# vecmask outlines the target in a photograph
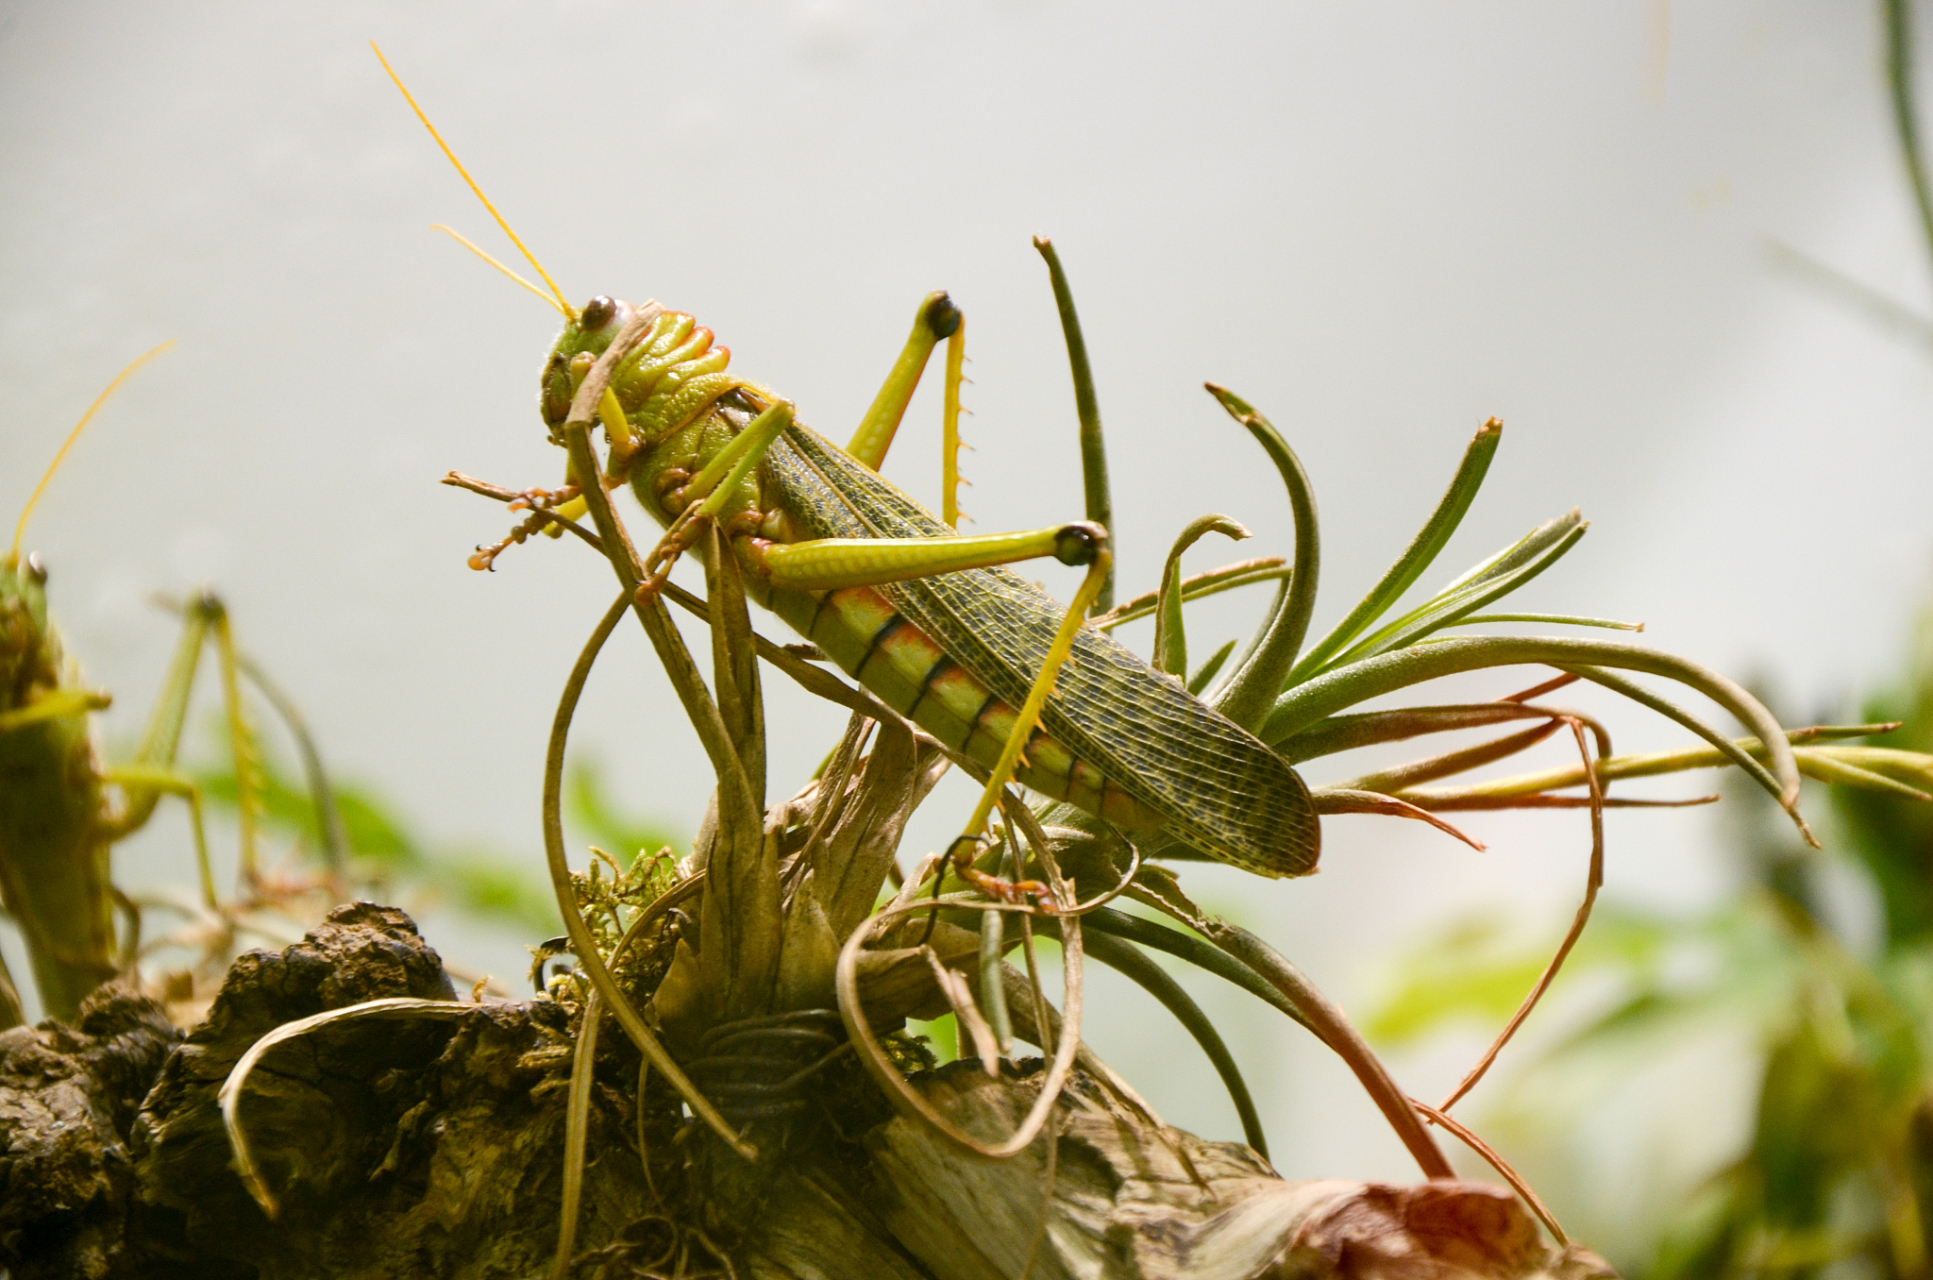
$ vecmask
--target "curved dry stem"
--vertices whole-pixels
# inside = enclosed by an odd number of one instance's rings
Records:
[[[554,720],[547,751],[543,799],[543,822],[547,860],[559,908],[581,970],[608,1004],[629,1037],[700,1118],[745,1159],[756,1159],[757,1148],[739,1136],[684,1073],[645,1023],[640,1012],[619,987],[599,954],[594,938],[578,906],[571,882],[562,829],[562,777],[569,727],[584,686],[601,648],[633,600],[631,590],[623,591],[604,614],[570,673]]]
[[[1123,894],[1131,887],[1135,875],[1142,865],[1142,855],[1139,847],[1130,842],[1125,842],[1130,853],[1129,863],[1118,883],[1094,897],[1058,910],[1055,914],[1070,916],[1082,916],[1105,907]]]
[[[586,997],[580,1031],[573,1055],[566,1114],[566,1130],[562,1198],[557,1249],[550,1274],[552,1280],[566,1280],[573,1254],[580,1207],[588,1141],[588,1121],[597,1042],[603,1011],[599,994],[594,988]]]
[[[1561,689],[1578,682],[1579,677],[1569,672],[1560,672],[1558,675],[1516,693],[1505,696],[1498,701],[1510,703],[1526,703],[1547,693]]]
[[[1570,724],[1590,788],[1592,846],[1585,894],[1568,932],[1532,990],[1483,1056],[1437,1110],[1446,1112],[1478,1083],[1547,991],[1587,924],[1603,881],[1604,847],[1603,815],[1605,806],[1601,783],[1592,764],[1583,724],[1566,716]]]
[[[1551,713],[1524,706],[1509,698],[1489,702],[1408,707],[1382,711],[1333,715],[1277,744],[1278,753],[1292,765],[1351,750],[1435,734],[1490,727],[1510,721],[1532,719],[1547,721]],[[1365,785],[1366,777],[1349,785]]]
[[[238,1173],[251,1196],[272,1220],[278,1213],[280,1205],[264,1183],[247,1142],[239,1116],[240,1093],[248,1075],[267,1052],[275,1046],[332,1023],[359,1018],[412,1018],[453,1019],[466,1017],[480,1009],[479,1005],[410,997],[393,997],[373,1000],[326,1011],[279,1026],[256,1041],[233,1066],[217,1095],[224,1128]]]
[[[1524,1179],[1492,1148],[1472,1131],[1442,1111],[1411,1097],[1410,1103],[1433,1123],[1443,1128],[1461,1141],[1492,1167],[1519,1196],[1542,1223],[1561,1247],[1569,1247],[1570,1240],[1554,1216]]]
[[[1538,795],[1498,798],[1479,796],[1472,797],[1427,795],[1423,793],[1404,793],[1403,797],[1430,812],[1527,810],[1532,809],[1580,809],[1592,807],[1594,802],[1590,796],[1568,796]],[[1693,807],[1717,803],[1722,797],[1715,793],[1683,799],[1660,799],[1605,797],[1601,806],[1606,809],[1651,809]]]
[[[588,1140],[588,1118],[597,1039],[603,1014],[602,999],[595,988],[586,996],[578,1042],[574,1052],[566,1121],[565,1161],[558,1244],[551,1274],[553,1280],[565,1280],[572,1257],[579,1218]],[[701,870],[672,887],[635,915],[613,950],[609,961],[614,966],[650,923],[703,888],[706,873]],[[644,1058],[641,1063],[637,1100],[640,1161],[646,1160],[643,1138],[643,1105],[645,1074],[651,1060]]]
[[[1609,689],[1679,723],[1726,754],[1734,765],[1773,795],[1777,796],[1809,846],[1819,848],[1819,843],[1797,809],[1798,783],[1797,763],[1783,737],[1783,729],[1774,718],[1768,725],[1761,725],[1740,715],[1740,719],[1786,747],[1785,757],[1794,774],[1788,779],[1782,766],[1776,779],[1758,762],[1718,730],[1687,710],[1629,680],[1593,667],[1566,667],[1587,680]]]
[[[1455,1173],[1419,1119],[1406,1094],[1397,1087],[1376,1055],[1343,1013],[1300,970],[1254,934],[1224,921],[1204,920],[1204,936],[1264,978],[1294,1004],[1313,1031],[1348,1065],[1429,1179],[1454,1179]]]
[[[989,1158],[1005,1159],[1024,1151],[1041,1132],[1069,1077],[1078,1050],[1081,1009],[1081,933],[1078,919],[1068,918],[1062,926],[1063,971],[1066,994],[1061,1031],[1048,1072],[1036,1101],[1014,1134],[1000,1144],[984,1144],[955,1125],[902,1078],[863,1015],[858,987],[858,959],[867,941],[896,918],[932,908],[929,902],[897,902],[855,928],[842,947],[835,971],[835,987],[842,1020],[863,1064],[900,1112],[962,1148]],[[1023,905],[974,900],[945,900],[948,907],[1035,914],[1034,909]]]
[[[1484,844],[1447,821],[1399,797],[1372,791],[1344,788],[1316,788],[1310,794],[1317,814],[1370,814],[1420,820],[1455,838],[1478,852],[1486,851]]]

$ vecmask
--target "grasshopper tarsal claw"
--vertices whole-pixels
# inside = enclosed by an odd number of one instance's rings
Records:
[[[550,509],[561,505],[579,496],[581,491],[578,485],[568,484],[554,491],[541,488],[529,488],[524,490],[506,506],[509,511],[528,509]]]
[[[1008,880],[980,869],[975,863],[974,852],[990,843],[988,835],[963,835],[950,845],[945,862],[951,864],[954,874],[992,900],[1010,904],[1021,904],[1031,899],[1045,914],[1057,914],[1059,903],[1050,886],[1035,880]],[[936,896],[938,883],[944,877],[936,875]]]

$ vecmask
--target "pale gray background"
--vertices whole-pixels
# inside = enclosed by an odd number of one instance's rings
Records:
[[[1134,5],[1058,3],[125,4],[9,1],[0,5],[0,500],[9,523],[62,433],[120,364],[165,337],[180,347],[138,377],[83,443],[32,527],[73,652],[119,697],[109,740],[139,723],[173,637],[149,593],[219,586],[246,642],[300,698],[338,770],[376,782],[433,836],[493,842],[538,869],[537,793],[543,736],[564,671],[611,589],[607,569],[567,544],[522,549],[486,578],[461,561],[506,526],[497,506],[433,483],[451,466],[519,486],[561,475],[533,406],[553,314],[426,227],[448,220],[497,249],[501,242],[382,75],[364,40],[379,39],[454,145],[571,295],[654,296],[711,324],[748,375],[793,397],[806,420],[841,437],[869,400],[925,290],[950,287],[971,317],[969,509],[988,530],[1078,515],[1071,395],[1034,231],[1057,237],[1082,309],[1111,438],[1125,585],[1147,587],[1173,530],[1207,508],[1235,514],[1259,535],[1235,555],[1287,550],[1289,520],[1271,468],[1198,388],[1206,376],[1235,386],[1286,429],[1315,479],[1325,516],[1324,627],[1405,543],[1483,417],[1508,426],[1490,485],[1437,579],[1575,503],[1595,522],[1589,538],[1524,603],[1646,619],[1652,641],[1735,671],[1772,673],[1800,708],[1832,708],[1894,669],[1933,548],[1926,354],[1770,265],[1776,238],[1924,309],[1929,272],[1894,156],[1869,5],[1835,2]],[[1369,818],[1331,821],[1322,876],[1287,885],[1191,874],[1354,1008],[1367,1004],[1393,949],[1486,904],[1555,934],[1579,886],[1584,822],[1475,821],[1489,854]],[[1288,1175],[1414,1176],[1344,1072],[1291,1026],[1223,998]],[[578,740],[612,765],[627,803],[690,829],[710,782],[641,639],[628,635],[597,677]],[[1635,1214],[1735,1139],[1751,1101],[1736,1056],[1716,1053],[1705,1076],[1658,1078],[1641,1100],[1667,1109],[1600,1186]],[[1234,1137],[1234,1119],[1197,1052],[1139,996],[1109,988],[1090,1035],[1178,1123]],[[1732,876],[1705,815],[1615,816],[1610,893],[1690,908],[1715,898]],[[775,793],[806,776],[841,719],[772,679]],[[888,474],[935,501],[937,396],[923,395]],[[118,856],[125,880],[181,873],[182,820],[172,813]],[[435,931],[439,946],[505,975],[524,939]],[[1440,1095],[1476,1039],[1400,1063],[1415,1093]],[[1246,629],[1260,596],[1215,612],[1194,643]],[[949,790],[914,839],[935,846],[966,804]],[[1618,717],[1626,749],[1677,740],[1655,721]]]

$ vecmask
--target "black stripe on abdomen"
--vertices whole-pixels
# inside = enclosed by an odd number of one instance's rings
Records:
[[[852,675],[863,684],[865,669],[882,645],[902,627],[908,625],[908,621],[901,613],[895,612],[877,628],[865,651],[852,671]]]
[[[957,668],[958,664],[948,657],[942,656],[930,665],[922,679],[912,703],[903,713],[910,718],[916,718],[917,711],[936,679],[945,671],[952,668]]]

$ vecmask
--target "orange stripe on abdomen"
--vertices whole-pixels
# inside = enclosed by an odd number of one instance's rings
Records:
[[[989,767],[996,763],[1015,722],[1017,709],[992,696],[984,684],[953,660],[933,637],[899,613],[883,594],[871,587],[847,587],[819,594],[773,589],[771,607],[877,697],[952,748]],[[1043,794],[1068,801],[1131,831],[1161,826],[1162,816],[1108,782],[1097,767],[1075,756],[1064,744],[1036,730],[1017,775],[1022,783]]]

